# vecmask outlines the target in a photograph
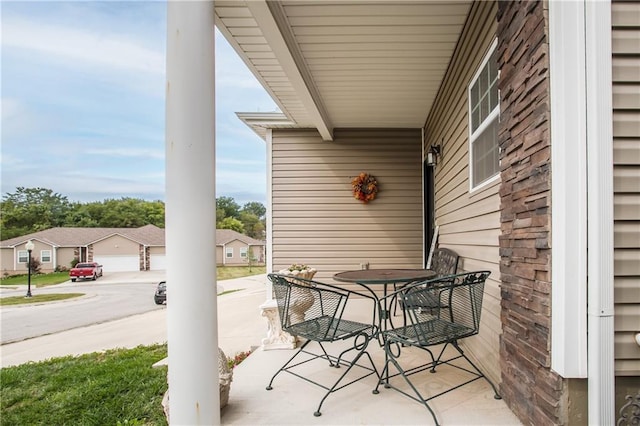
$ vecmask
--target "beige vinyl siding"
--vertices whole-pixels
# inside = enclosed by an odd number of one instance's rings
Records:
[[[15,256],[17,256],[17,252],[14,252],[14,248],[2,248],[0,251],[0,266],[2,275],[11,275],[15,273],[14,266],[16,265],[16,261]]]
[[[56,261],[57,265],[66,268],[70,268],[72,260],[76,257],[74,254],[75,249],[70,247],[65,247],[63,248],[58,248],[56,254],[57,256]]]
[[[336,130],[334,142],[323,141],[315,130],[274,130],[272,138],[272,233],[273,251],[272,260],[273,270],[277,271],[295,263],[305,263],[319,269],[316,278],[331,278],[336,272],[360,268],[360,263],[368,263],[373,268],[418,268],[423,266],[423,248],[421,130],[377,129],[373,130]],[[373,174],[378,179],[379,191],[376,199],[366,204],[353,198],[351,180],[361,172]]]
[[[248,245],[244,242],[237,240],[228,242],[224,247],[223,252],[223,264],[229,266],[244,266],[248,264],[246,258],[242,258],[240,252],[242,248],[246,248],[248,251]],[[233,249],[233,257],[226,257],[225,251],[228,247]]]
[[[124,237],[120,235],[114,235],[97,242],[93,243],[93,256],[115,255],[116,256],[139,256],[139,251],[140,245],[136,242]]]
[[[640,2],[614,2],[612,6],[613,96],[614,219],[615,329],[615,373],[620,376],[640,376],[640,349],[634,340],[634,334],[640,331],[640,25]]]
[[[217,246],[216,249],[216,264],[218,265],[222,265],[223,263],[224,254],[224,250],[222,246]]]
[[[436,222],[439,226],[439,245],[455,250],[461,257],[459,267],[464,270],[490,270],[491,274],[486,286],[481,326],[479,336],[466,340],[469,351],[478,361],[486,373],[496,382],[500,382],[499,339],[501,332],[500,309],[500,274],[499,261],[500,209],[499,180],[470,193],[469,172],[468,86],[496,36],[497,28],[496,14],[498,5],[494,2],[476,2],[473,6],[437,98],[425,125],[425,150],[431,145],[441,145],[442,155],[435,169],[435,206]]]

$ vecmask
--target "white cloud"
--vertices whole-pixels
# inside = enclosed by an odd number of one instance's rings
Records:
[[[109,148],[89,149],[85,152],[88,154],[104,156],[119,157],[131,158],[136,157],[159,159],[165,159],[165,151],[158,149],[147,149],[127,147],[122,147],[120,148]]]
[[[219,165],[231,165],[252,166],[265,167],[265,161],[253,160],[238,159],[232,158],[225,158],[218,157],[215,162]]]
[[[83,29],[49,25],[20,18],[13,19],[3,19],[2,42],[3,47],[7,46],[35,51],[55,57],[69,59],[69,65],[75,67],[80,63],[91,66],[99,65],[125,71],[132,71],[159,74],[164,74],[165,68],[164,53],[149,49],[117,34],[106,34]]]

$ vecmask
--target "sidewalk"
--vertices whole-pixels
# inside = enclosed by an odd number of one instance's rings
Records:
[[[50,358],[71,355],[77,355],[121,347],[126,348],[166,342],[166,308],[109,322],[61,332],[0,346],[0,355],[2,368],[31,361],[36,362]],[[218,297],[218,315],[219,347],[231,358],[238,352],[249,350],[253,347],[261,345],[261,339],[267,336],[267,321],[261,315],[259,306],[266,301],[266,292],[265,288],[266,274],[222,281],[218,283],[218,293],[231,290],[240,290],[235,292],[224,294]],[[144,280],[150,280],[149,275],[144,275]]]

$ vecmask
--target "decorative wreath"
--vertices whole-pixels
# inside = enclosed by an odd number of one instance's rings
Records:
[[[362,172],[351,181],[353,192],[354,198],[359,200],[365,203],[367,203],[375,198],[378,191],[378,184],[376,178],[372,175]]]

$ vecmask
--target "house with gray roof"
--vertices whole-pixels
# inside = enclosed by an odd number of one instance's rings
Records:
[[[115,272],[157,270],[165,270],[165,230],[154,225],[147,225],[137,228],[91,228],[61,227],[53,228],[10,239],[0,242],[0,269],[3,275],[13,275],[27,272],[28,253],[24,246],[30,239],[34,244],[33,257],[41,262],[41,271],[45,273],[70,267],[73,260],[98,262],[103,265],[104,273]],[[256,264],[264,263],[265,243],[231,230],[216,230],[216,261],[218,265],[240,266],[248,264],[249,256],[254,259]]]

